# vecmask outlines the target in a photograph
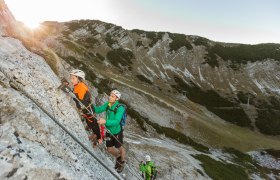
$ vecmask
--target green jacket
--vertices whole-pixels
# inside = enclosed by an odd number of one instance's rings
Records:
[[[110,107],[106,113],[106,123],[105,125],[108,130],[113,134],[115,135],[119,133],[121,131],[121,127],[120,122],[124,112],[125,112],[125,110],[123,106],[118,107],[116,114],[114,111],[115,107],[120,103],[117,101],[116,101],[113,106]],[[103,106],[96,107],[98,106],[94,106],[95,113],[97,113],[97,114],[105,112],[107,109],[109,102],[107,102],[102,105]]]
[[[152,167],[154,166],[154,162],[150,161],[146,164],[140,164],[140,171],[145,173],[145,179],[147,180],[151,180],[152,172]]]

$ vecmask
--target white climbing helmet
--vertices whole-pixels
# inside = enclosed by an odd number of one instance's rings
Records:
[[[82,70],[76,69],[75,69],[71,71],[70,74],[81,78],[84,80],[85,80],[85,74]]]
[[[145,158],[146,162],[151,161],[151,157],[148,155],[146,155]]]
[[[114,90],[110,93],[112,93],[120,99],[121,98],[121,94],[118,90]]]

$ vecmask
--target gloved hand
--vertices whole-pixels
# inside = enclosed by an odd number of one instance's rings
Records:
[[[61,83],[67,86],[69,86],[69,83],[64,77],[61,81]]]
[[[104,118],[101,118],[96,122],[100,125],[106,124],[106,120]]]

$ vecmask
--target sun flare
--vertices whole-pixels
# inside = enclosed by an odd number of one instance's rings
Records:
[[[38,29],[40,27],[40,23],[38,22],[31,21],[28,21],[24,22],[24,25],[29,28],[32,29]]]

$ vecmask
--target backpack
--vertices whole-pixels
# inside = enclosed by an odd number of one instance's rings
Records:
[[[158,171],[157,170],[156,166],[152,165],[148,165],[150,168],[151,166],[151,175],[150,179],[153,180],[155,180],[157,176]],[[142,177],[145,178],[144,174],[143,173],[142,171]]]
[[[157,170],[155,166],[151,166],[151,175],[152,173],[151,178],[152,180],[156,179],[158,171]]]
[[[122,107],[120,106],[124,107],[125,110],[121,119],[120,123],[122,131],[123,131],[126,124],[127,116],[127,109],[126,105],[122,104],[118,104],[113,111],[114,111],[115,115],[119,107]],[[107,110],[110,110],[109,107],[110,106],[107,106]]]

